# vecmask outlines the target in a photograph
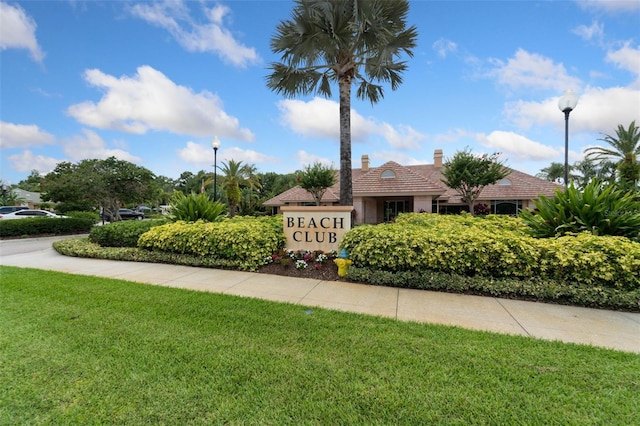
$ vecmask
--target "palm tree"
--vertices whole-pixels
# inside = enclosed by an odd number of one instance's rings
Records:
[[[389,82],[393,91],[402,83],[401,73],[407,69],[406,62],[396,61],[402,53],[412,56],[412,48],[416,46],[417,31],[414,26],[407,28],[406,23],[409,6],[408,0],[297,0],[290,20],[283,21],[277,26],[275,35],[271,40],[272,52],[282,55],[282,62],[271,64],[272,73],[267,78],[267,86],[274,91],[291,97],[316,93],[331,98],[331,82],[337,82],[339,90],[340,128],[340,205],[352,205],[351,130],[350,116],[351,104],[351,87],[354,82],[359,84],[356,96],[376,104],[383,96],[382,86],[373,82]]]
[[[616,167],[614,163],[610,161],[600,161],[599,163],[595,163],[593,159],[585,159],[582,161],[575,162],[570,168],[573,172],[570,176],[576,187],[583,188],[594,179],[607,184],[611,184],[615,183],[615,173]]]
[[[229,212],[230,216],[234,216],[241,199],[241,187],[259,188],[260,184],[255,179],[253,172],[256,166],[250,165],[243,165],[241,161],[229,160],[228,163],[222,162],[221,171],[222,173],[221,186],[225,193],[229,207]]]
[[[549,166],[542,169],[536,176],[551,182],[555,182],[560,183],[558,182],[564,179],[564,164],[557,162],[552,162]]]
[[[638,158],[640,155],[640,129],[635,125],[635,121],[632,121],[627,130],[620,124],[616,131],[616,137],[605,135],[600,140],[605,142],[611,146],[611,148],[603,147],[591,147],[584,150],[587,154],[586,158],[591,158],[597,160],[615,160],[620,179],[620,183],[624,187],[635,189],[637,184],[640,179],[640,165]]]

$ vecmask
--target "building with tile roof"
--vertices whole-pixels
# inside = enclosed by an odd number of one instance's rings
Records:
[[[399,213],[410,212],[458,213],[467,209],[466,203],[462,201],[456,191],[449,188],[442,182],[443,152],[439,149],[434,152],[434,164],[404,166],[392,161],[387,162],[378,167],[370,167],[368,155],[362,155],[362,168],[352,170],[354,216],[356,224],[374,224],[393,220]],[[483,204],[494,214],[515,214],[523,208],[533,207],[533,203],[540,195],[553,196],[556,190],[563,188],[559,185],[510,168],[509,175],[495,184],[483,188],[475,204]],[[278,213],[281,206],[316,205],[310,193],[297,185],[262,204],[273,208],[273,213]],[[338,205],[340,190],[338,176],[335,185],[327,189],[322,199],[322,205]]]

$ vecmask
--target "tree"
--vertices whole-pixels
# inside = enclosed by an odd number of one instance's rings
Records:
[[[406,62],[397,61],[401,54],[412,56],[412,49],[416,46],[417,32],[415,26],[405,27],[410,3],[406,0],[297,0],[290,20],[283,21],[276,27],[276,33],[271,40],[272,52],[281,55],[282,62],[271,64],[272,73],[267,77],[267,86],[277,93],[292,97],[314,93],[327,97],[332,97],[330,82],[337,83],[339,88],[340,158],[340,205],[353,205],[351,154],[351,87],[354,82],[358,84],[357,97],[376,104],[383,96],[382,86],[373,82],[390,83],[392,90],[396,90],[402,82],[401,73],[407,69]]]
[[[41,186],[42,176],[37,170],[33,169],[30,174],[26,179],[19,182],[16,186],[21,189],[32,192],[41,192]]]
[[[45,176],[43,183],[44,192],[42,196],[44,200],[50,200],[56,202],[79,203],[88,203],[96,207],[102,207],[106,213],[119,220],[118,209],[127,204],[136,204],[153,197],[157,187],[154,183],[155,176],[147,169],[123,160],[119,160],[114,157],[110,157],[104,160],[93,159],[89,160],[83,160],[77,164],[72,164],[67,162],[59,163],[53,171]]]
[[[221,186],[226,196],[229,208],[230,217],[235,215],[241,198],[241,188],[246,187],[259,188],[259,182],[253,177],[252,172],[255,168],[251,165],[243,165],[241,161],[230,160],[226,163],[222,161],[221,173],[222,171]]]
[[[509,175],[510,171],[504,167],[502,163],[498,162],[499,153],[490,154],[483,154],[475,157],[468,148],[463,151],[456,152],[452,159],[448,160],[444,165],[442,172],[443,177],[442,182],[449,187],[453,189],[458,193],[469,208],[469,213],[474,214],[473,204],[484,187],[494,184],[501,179]]]
[[[609,144],[612,148],[602,147],[591,147],[584,150],[587,154],[586,158],[597,160],[614,160],[616,164],[619,177],[619,183],[625,189],[630,189],[635,190],[640,180],[640,163],[638,159],[640,156],[640,129],[635,125],[635,121],[632,121],[627,130],[620,124],[616,131],[616,137],[605,135],[600,140]]]
[[[6,185],[0,180],[0,205],[5,206],[19,205],[24,201],[14,193],[12,188]]]
[[[299,172],[298,175],[299,185],[313,196],[317,206],[319,206],[322,198],[327,189],[335,184],[335,170],[331,167],[326,166],[319,162],[316,162],[312,165],[306,166],[303,171]]]
[[[536,176],[544,179],[551,182],[555,182],[560,183],[564,178],[564,164],[557,162],[552,162],[549,166],[542,169]]]
[[[570,177],[577,188],[583,188],[594,179],[601,182],[609,184],[615,184],[615,177],[616,167],[614,163],[610,161],[602,161],[597,163],[592,159],[586,159],[574,163],[570,170],[573,172]]]

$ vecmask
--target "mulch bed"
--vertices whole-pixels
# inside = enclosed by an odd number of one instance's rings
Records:
[[[271,263],[261,267],[256,271],[259,273],[303,278],[307,278],[328,281],[347,281],[338,275],[337,266],[331,260],[318,268],[310,264],[306,269],[297,269],[292,265],[286,267],[277,263]]]

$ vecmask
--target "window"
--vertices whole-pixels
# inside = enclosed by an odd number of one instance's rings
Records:
[[[384,203],[384,222],[392,222],[400,213],[409,212],[411,208],[409,200],[386,200]]]
[[[498,183],[498,185],[505,186],[511,186],[512,184],[511,180],[506,178],[502,178]]]
[[[491,203],[491,212],[494,214],[503,214],[515,216],[521,210],[523,206],[522,200],[493,200]]]
[[[396,177],[395,172],[392,170],[386,169],[388,170],[384,170],[381,174],[381,178],[384,179],[392,179]]]

